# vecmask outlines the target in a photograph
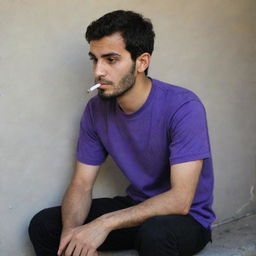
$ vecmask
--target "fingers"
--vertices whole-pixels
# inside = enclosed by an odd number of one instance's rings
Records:
[[[59,247],[57,254],[59,256],[60,256],[65,253],[64,252],[64,251],[67,246],[71,240],[72,236],[72,234],[67,235],[65,237],[65,235],[61,237],[61,239]]]
[[[86,256],[86,254],[87,254],[85,249],[83,249],[80,255],[81,256]]]
[[[106,234],[99,231],[99,226],[97,225],[93,225],[87,226],[83,226],[72,229],[64,230],[64,231],[61,236],[61,239],[58,251],[58,256],[98,256],[97,248],[103,243],[106,237]]]
[[[99,256],[98,252],[93,249],[94,250],[89,250],[89,251],[85,248],[79,247],[75,247],[74,249],[73,245],[69,246],[68,246],[67,250],[61,255],[64,256],[72,256],[70,255],[75,256]]]
[[[64,253],[64,256],[75,256],[74,251],[75,253],[75,249],[77,248],[75,244],[76,243],[72,243],[72,240],[68,245]],[[79,251],[79,254],[76,254],[77,255],[81,255],[80,254],[79,248],[76,250]]]
[[[73,252],[72,256],[81,256],[81,253],[83,249],[84,248],[79,245],[78,244],[75,248],[75,250]]]
[[[82,256],[87,256],[87,252],[89,251],[85,248],[83,248],[81,255]]]
[[[61,256],[64,250],[67,246],[70,241],[70,239],[66,238],[62,239],[61,239],[59,247],[57,254],[59,256]]]
[[[87,247],[75,244],[71,241],[66,250],[64,254],[64,256],[72,256],[98,256],[98,252],[93,248],[89,249]]]

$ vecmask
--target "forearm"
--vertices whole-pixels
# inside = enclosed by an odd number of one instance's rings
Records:
[[[63,229],[76,227],[82,225],[87,216],[90,209],[92,196],[91,194],[91,190],[86,191],[81,187],[77,186],[73,186],[72,183],[67,190],[62,203],[62,219]]]
[[[126,228],[135,226],[139,225],[149,218],[155,216],[165,215],[172,214],[187,214],[191,203],[191,200],[186,199],[181,197],[177,191],[170,190],[158,195],[147,200],[135,206],[103,215],[101,218],[107,227],[111,230],[122,228]]]
[[[171,168],[171,189],[165,192],[151,198],[135,206],[125,209],[107,214],[103,215],[102,218],[105,226],[111,230],[128,227],[136,226],[142,223],[149,218],[156,216],[173,214],[177,214],[186,215],[189,211],[193,200],[202,166],[202,160],[193,161],[174,165]]]

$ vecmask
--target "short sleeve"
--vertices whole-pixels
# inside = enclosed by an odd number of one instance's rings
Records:
[[[89,103],[88,103],[81,119],[80,125],[80,129],[77,147],[77,160],[83,163],[93,165],[98,165],[102,164],[105,160],[107,155],[107,153],[98,136],[97,133],[94,128],[93,112]]]
[[[169,146],[170,153],[169,160],[171,165],[180,163],[185,162],[208,158],[210,157],[210,149],[208,131],[206,116],[204,107],[200,101],[193,100],[188,102],[184,104],[177,110],[172,119],[169,126],[171,137],[171,142]]]

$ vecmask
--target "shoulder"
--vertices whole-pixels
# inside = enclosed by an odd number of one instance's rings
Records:
[[[152,83],[155,91],[155,98],[158,103],[156,104],[159,104],[167,110],[165,111],[170,111],[174,114],[177,110],[187,105],[199,105],[203,108],[203,105],[200,99],[195,93],[188,89],[183,87],[164,82],[156,79],[152,79]]]
[[[156,79],[152,79],[152,83],[155,87],[157,91],[162,93],[168,97],[173,99],[176,101],[182,100],[185,101],[196,100],[200,100],[198,96],[195,93],[188,89],[177,85],[175,85],[165,82]]]

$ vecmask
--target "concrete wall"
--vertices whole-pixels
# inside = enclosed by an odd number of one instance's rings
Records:
[[[207,109],[215,168],[215,208],[219,221],[255,210],[256,162],[256,122],[255,118],[256,106],[256,37],[256,0],[215,0],[211,1],[199,0],[163,0],[159,1],[125,0],[97,1],[87,0],[48,0],[42,1],[22,0],[0,1],[0,169],[1,173],[0,186],[0,255],[33,255],[26,231],[28,223],[32,215],[42,208],[59,204],[72,172],[80,116],[89,96],[84,92],[92,83],[91,67],[87,57],[88,47],[84,39],[84,32],[89,22],[107,12],[118,8],[129,9],[141,12],[152,19],[157,36],[155,50],[150,71],[151,76],[186,87],[196,92],[204,102]],[[95,196],[112,195],[125,189],[126,182],[110,159],[103,168],[95,189]]]

